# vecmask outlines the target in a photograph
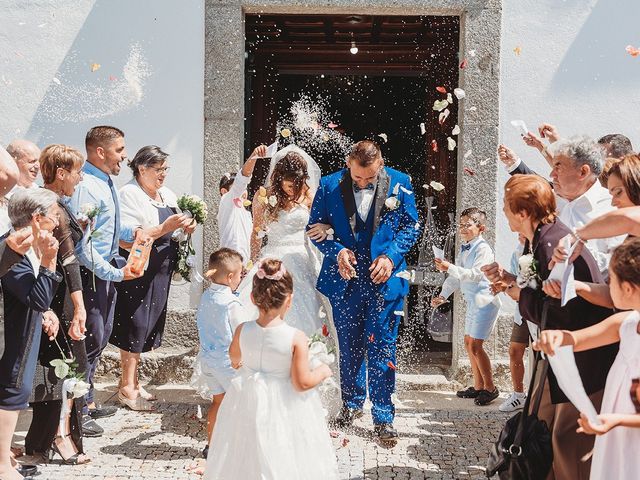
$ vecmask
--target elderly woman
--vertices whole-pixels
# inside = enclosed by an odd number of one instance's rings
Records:
[[[135,177],[120,190],[122,222],[140,225],[153,233],[154,240],[147,268],[143,276],[138,279],[117,285],[118,295],[115,311],[114,326],[109,342],[120,349],[122,373],[118,395],[119,402],[133,410],[148,411],[154,409],[150,401],[156,399],[139,384],[137,372],[141,353],[160,347],[164,328],[171,279],[178,255],[178,243],[172,239],[172,233],[180,228],[191,234],[195,228],[195,222],[185,215],[178,213],[175,194],[164,185],[168,170],[166,153],[156,146],[146,146],[139,150],[129,164]],[[130,253],[121,247],[121,255],[127,257]]]
[[[83,399],[68,400],[62,398],[62,380],[56,377],[54,368],[49,365],[51,360],[62,358],[61,348],[67,358],[74,358],[78,366],[76,372],[83,375],[86,371],[87,359],[84,338],[86,315],[83,298],[80,265],[74,253],[83,236],[83,231],[73,215],[63,202],[63,198],[71,196],[82,177],[83,155],[70,146],[55,144],[46,147],[40,155],[40,169],[44,182],[44,187],[57,195],[60,208],[60,223],[52,233],[59,243],[57,261],[58,271],[64,279],[57,289],[51,308],[63,325],[53,343],[47,338],[41,338],[39,360],[36,372],[31,402],[33,413],[31,425],[25,439],[25,451],[31,455],[37,452],[51,458],[54,452],[59,454],[65,464],[82,464],[90,460],[83,454],[81,424]],[[69,407],[63,421],[65,425],[61,428],[62,401],[67,401]]]
[[[9,203],[8,213],[14,229],[30,228],[35,239],[33,247],[25,254],[24,258],[1,278],[4,301],[5,350],[0,361],[0,478],[7,480],[21,479],[22,475],[12,465],[10,449],[13,435],[20,410],[26,410],[32,388],[42,329],[49,337],[57,335],[58,326],[55,320],[43,321],[43,313],[48,310],[61,279],[56,270],[58,243],[51,233],[58,225],[60,212],[55,193],[44,189],[24,190],[15,193]]]
[[[493,264],[482,268],[490,280],[506,287],[506,292],[517,301],[522,316],[546,329],[576,330],[597,324],[613,312],[608,309],[592,305],[580,297],[575,297],[562,308],[559,300],[546,295],[542,288],[550,273],[549,265],[554,247],[571,230],[557,219],[555,197],[547,181],[535,175],[515,175],[505,184],[504,211],[512,231],[523,234],[526,239],[524,253],[533,254],[533,268],[521,265],[520,280]],[[589,479],[590,462],[580,461],[593,447],[593,437],[577,434],[575,426],[580,413],[568,400],[560,388],[552,371],[548,370],[547,378],[537,378],[535,390],[544,389],[538,417],[546,422],[552,434],[554,456],[553,473],[557,480]],[[575,354],[577,366],[586,391],[595,407],[599,410],[607,374],[617,353],[617,344]],[[603,282],[597,263],[590,252],[585,248],[583,253],[574,261],[574,275],[577,280],[589,282]],[[529,272],[534,280],[524,285],[523,280]],[[542,318],[546,303],[546,318]]]

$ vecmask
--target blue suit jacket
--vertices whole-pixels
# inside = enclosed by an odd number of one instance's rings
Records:
[[[394,271],[387,282],[378,286],[385,300],[393,300],[406,295],[409,287],[408,281],[395,275],[406,268],[404,257],[417,240],[420,234],[415,198],[409,176],[401,172],[385,167],[378,177],[376,193],[372,207],[374,211],[374,223],[371,247],[371,261],[381,255],[389,256],[394,265]],[[356,241],[354,233],[356,209],[351,177],[347,168],[322,178],[313,203],[309,224],[320,223],[330,224],[334,230],[334,239],[320,242],[313,242],[324,255],[322,269],[317,282],[317,289],[330,299],[343,296],[348,283],[338,273],[337,255],[344,248],[355,250]],[[385,200],[395,195],[399,201],[399,208],[389,209],[385,204]]]

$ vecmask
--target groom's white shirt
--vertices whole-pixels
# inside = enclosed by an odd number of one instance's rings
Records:
[[[358,215],[360,216],[361,220],[366,221],[375,195],[375,188],[370,190],[364,189],[360,190],[356,192],[354,188],[354,196],[355,202],[357,209]]]

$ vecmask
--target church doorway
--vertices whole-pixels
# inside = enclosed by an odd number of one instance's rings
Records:
[[[410,293],[400,341],[403,351],[419,371],[425,362],[448,366],[451,360],[451,340],[445,335],[435,336],[429,333],[428,324],[431,318],[427,303],[443,276],[432,274],[431,243],[442,247],[450,227],[450,213],[455,213],[457,185],[457,151],[449,151],[447,138],[458,121],[458,111],[455,96],[446,120],[439,121],[440,113],[432,108],[436,100],[441,100],[459,84],[459,68],[460,16],[270,15],[248,14],[245,18],[246,55],[245,62],[245,155],[258,143],[270,144],[277,139],[282,147],[294,139],[282,135],[293,108],[302,109],[317,124],[301,146],[317,161],[324,174],[342,168],[346,144],[366,138],[376,140],[381,146],[387,165],[411,175],[422,223],[433,216],[427,238],[420,240],[408,257],[408,263],[425,273],[417,276]],[[254,189],[265,180],[268,164],[258,166],[253,185]],[[445,187],[441,192],[422,188],[434,180]]]

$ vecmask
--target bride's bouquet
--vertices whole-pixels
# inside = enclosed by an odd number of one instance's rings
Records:
[[[178,280],[181,278],[187,281],[191,281],[191,270],[197,266],[196,253],[192,243],[191,234],[185,234],[184,229],[178,229],[172,234],[172,239],[179,242],[178,259],[175,270],[174,276],[174,280]],[[182,195],[177,201],[177,205],[183,213],[195,220],[197,224],[203,224],[207,217],[208,211],[206,203],[197,195]],[[201,277],[198,273],[196,268],[196,281],[200,281]]]

